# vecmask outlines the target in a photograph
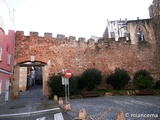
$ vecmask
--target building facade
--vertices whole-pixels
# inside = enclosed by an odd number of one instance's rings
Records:
[[[151,39],[155,39],[154,36],[155,36],[153,31],[153,27],[152,24],[151,19],[141,19],[137,18],[137,20],[129,20],[125,19],[125,20],[107,21],[107,25],[103,35],[103,38],[107,38],[104,35],[108,34],[108,38],[115,38],[116,41],[119,41],[119,38],[124,37],[127,39],[125,40],[130,40],[132,44],[136,44],[141,41],[145,41],[150,42]]]
[[[115,38],[115,39],[117,42],[119,38],[122,37],[126,37],[127,40],[128,38],[127,37],[128,33],[127,28],[127,19],[125,20],[119,20],[111,21],[107,20],[107,23],[106,28],[103,35],[103,38],[106,38],[106,36],[109,38]]]
[[[11,19],[9,14],[9,10],[7,5],[5,1],[4,0],[0,0],[0,103],[5,102],[3,101],[8,101],[10,99],[11,83],[13,76],[13,64],[14,56],[15,38],[15,34],[13,21]]]

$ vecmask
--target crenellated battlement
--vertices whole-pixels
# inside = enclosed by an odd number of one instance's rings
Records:
[[[106,39],[101,38],[97,41],[93,41],[95,40],[91,38],[87,40],[85,40],[87,39],[83,37],[79,37],[77,40],[75,36],[71,36],[67,37],[65,35],[61,34],[57,34],[57,36],[55,39],[52,35],[52,33],[44,33],[44,36],[39,36],[39,33],[37,32],[30,32],[29,36],[24,35],[24,32],[22,31],[17,31],[16,34],[16,39],[17,37],[16,41],[18,42],[22,42],[23,40],[27,40],[28,42],[30,41],[34,41],[34,42],[38,41],[39,44],[43,44],[45,41],[48,42],[52,42],[52,44],[56,43],[57,40],[63,41],[61,42],[60,42],[56,45],[60,45],[66,43],[67,43],[67,44],[71,42],[73,43],[74,41],[76,44],[83,45],[91,46],[93,47],[96,43],[96,45],[103,46],[103,45],[106,46],[106,40],[109,45],[110,46],[114,46],[114,44],[125,44],[125,45],[131,42],[129,41],[127,41],[125,37],[119,38],[119,41],[115,41],[115,39],[114,38],[110,39],[109,38],[105,40]]]

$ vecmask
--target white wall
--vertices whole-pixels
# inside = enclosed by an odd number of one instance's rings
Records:
[[[127,31],[125,26],[125,24],[126,26],[125,21],[108,21],[107,25],[108,29],[108,34],[110,39],[111,38],[115,38],[116,41],[118,41],[118,38],[121,37],[126,37],[125,33],[127,33]],[[114,37],[111,35],[111,33],[114,34]]]

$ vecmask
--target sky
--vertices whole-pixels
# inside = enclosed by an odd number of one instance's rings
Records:
[[[39,32],[40,37],[41,36],[46,32],[52,33],[54,38],[55,37],[59,34],[63,34],[67,37],[72,36],[76,36],[76,40],[80,37],[84,37],[84,38],[88,39],[92,36],[91,35],[99,37],[102,37],[104,31],[106,27],[107,19],[112,21],[113,20],[117,20],[122,19],[123,21],[126,17],[129,20],[136,20],[138,16],[140,20],[141,19],[145,19],[149,18],[149,13],[148,8],[152,3],[153,0],[6,0],[7,3],[11,11],[12,12],[14,8],[14,19],[16,30],[24,31],[26,35],[28,35],[30,31]]]

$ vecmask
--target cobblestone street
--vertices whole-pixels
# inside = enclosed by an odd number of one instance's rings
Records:
[[[104,97],[90,98],[78,99],[74,99],[70,100],[71,108],[73,109],[67,114],[73,115],[71,116],[77,117],[80,109],[83,108],[85,108],[87,115],[87,120],[99,120],[100,117],[104,117],[100,120],[115,120],[117,116],[117,113],[120,109],[124,113],[126,120],[160,120],[160,97],[158,96],[112,96],[108,97]],[[90,115],[90,119],[89,117]]]

